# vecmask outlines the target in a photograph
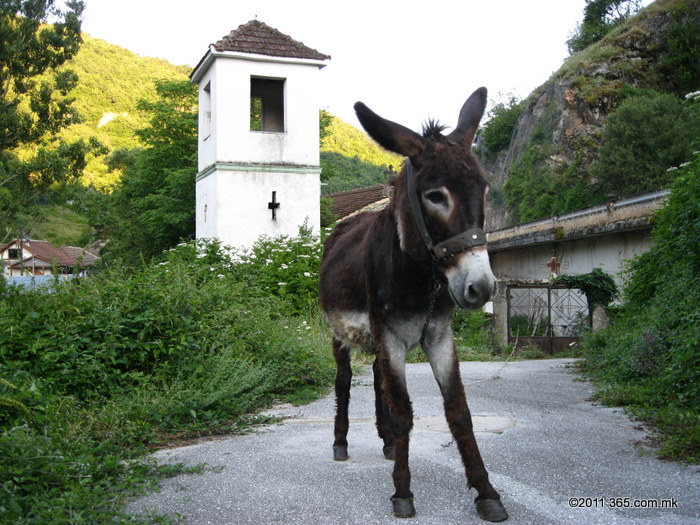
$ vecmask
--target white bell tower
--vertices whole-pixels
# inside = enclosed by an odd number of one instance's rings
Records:
[[[305,223],[317,234],[320,228],[320,204],[319,115],[317,74],[331,57],[310,48],[256,19],[239,27],[211,46],[191,75],[191,81],[199,85],[198,175],[196,181],[196,238],[216,238],[225,244],[236,247],[249,247],[261,236],[296,235],[300,226]]]

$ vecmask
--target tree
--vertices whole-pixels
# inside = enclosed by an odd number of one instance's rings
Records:
[[[82,1],[70,0],[65,3],[65,11],[55,7],[55,0],[0,0],[0,221],[4,231],[0,231],[0,242],[16,233],[22,222],[51,185],[80,175],[85,165],[86,157],[91,151],[100,152],[101,148],[97,141],[68,143],[58,138],[58,132],[66,126],[79,121],[79,117],[72,107],[73,100],[69,95],[78,82],[78,76],[71,70],[56,71],[56,68],[75,55],[82,41],[80,35],[81,17],[84,6]]]
[[[108,239],[104,252],[106,258],[133,257],[140,254],[149,259],[195,234],[195,178],[197,171],[197,87],[188,81],[161,81],[156,83],[156,91],[159,98],[156,102],[139,101],[138,108],[151,114],[150,125],[136,132],[144,145],[144,149],[127,151],[118,150],[111,155],[108,161],[112,168],[123,168],[121,181],[112,195],[105,197],[112,210],[105,219],[105,233]]]
[[[492,159],[501,151],[507,148],[510,144],[513,132],[518,121],[524,109],[524,103],[518,99],[515,95],[509,93],[507,101],[496,103],[488,113],[488,121],[482,126],[481,135],[486,151],[487,156]]]
[[[567,43],[570,54],[580,51],[600,40],[615,27],[623,23],[639,10],[640,0],[586,0],[586,5],[584,9],[584,17],[582,23],[578,24]]]

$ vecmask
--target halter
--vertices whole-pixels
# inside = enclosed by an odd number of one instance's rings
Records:
[[[431,257],[431,267],[432,289],[429,300],[429,307],[427,316],[421,332],[420,343],[423,346],[427,328],[434,309],[435,304],[441,288],[441,284],[437,269],[437,264],[446,259],[474,247],[487,244],[485,234],[482,228],[471,228],[435,245],[427,228],[418,197],[415,181],[415,172],[409,159],[406,159],[406,170],[407,192],[410,205],[418,230]]]

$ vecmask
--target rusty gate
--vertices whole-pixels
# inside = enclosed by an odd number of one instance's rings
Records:
[[[544,352],[552,354],[566,350],[574,343],[578,341],[582,333],[591,327],[591,318],[585,294],[581,290],[560,285],[524,285],[508,285],[507,298],[508,343],[514,343],[518,347],[533,345],[540,347]]]

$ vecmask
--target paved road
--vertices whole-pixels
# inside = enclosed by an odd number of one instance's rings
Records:
[[[385,460],[374,428],[372,386],[369,370],[355,379],[351,398],[350,461],[334,463],[331,450],[334,403],[332,395],[304,407],[276,407],[276,413],[286,418],[283,423],[260,428],[257,432],[155,453],[160,462],[208,463],[205,474],[183,475],[167,481],[160,492],[131,503],[130,511],[180,514],[186,524],[371,524],[440,525],[481,523],[472,504],[475,492],[467,492],[460,460],[442,415],[441,398],[428,365],[416,364],[408,367],[408,383],[414,406],[415,422],[411,444],[412,487],[417,509],[417,517],[404,521],[391,516],[391,463]],[[647,435],[619,411],[590,403],[591,385],[581,380],[571,367],[573,359],[558,359],[506,363],[462,363],[462,374],[475,423],[479,445],[492,480],[510,514],[509,524],[700,524],[700,468],[660,461],[634,444]],[[674,502],[678,507],[665,509],[611,508],[611,502],[642,504],[650,500]],[[581,501],[585,508],[570,508],[569,498],[593,498]]]

